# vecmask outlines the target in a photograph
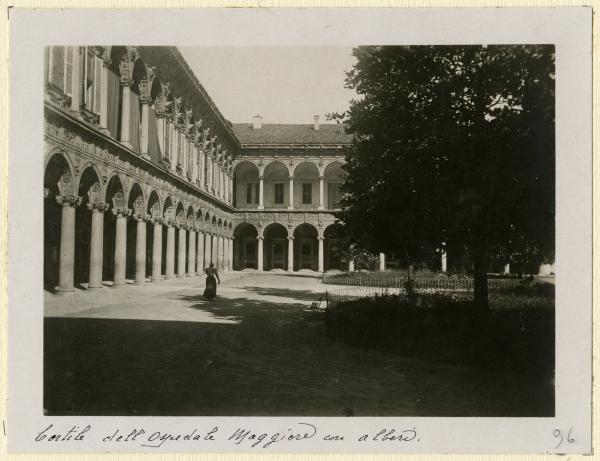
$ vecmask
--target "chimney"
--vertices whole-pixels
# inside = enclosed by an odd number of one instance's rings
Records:
[[[262,117],[259,115],[255,115],[253,118],[253,129],[256,130],[260,130],[262,127]]]
[[[319,122],[319,115],[315,115],[314,118],[314,130],[317,131],[320,129]]]

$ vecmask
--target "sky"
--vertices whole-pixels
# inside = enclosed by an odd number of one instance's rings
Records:
[[[342,112],[348,109],[350,100],[357,97],[354,91],[345,88],[345,72],[351,69],[355,61],[351,48],[329,47],[179,47],[180,51],[223,115],[233,123],[251,123],[253,115],[261,115],[264,123],[313,123],[314,115],[320,115],[320,120],[325,123],[325,113]]]

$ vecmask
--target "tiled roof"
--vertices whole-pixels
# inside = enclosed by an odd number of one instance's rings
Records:
[[[313,124],[262,124],[261,129],[253,129],[252,123],[237,123],[233,125],[234,131],[241,144],[250,144],[283,145],[296,144],[319,145],[329,145],[333,144],[338,145],[350,144],[353,138],[345,132],[343,124],[321,124],[318,130],[314,130]]]

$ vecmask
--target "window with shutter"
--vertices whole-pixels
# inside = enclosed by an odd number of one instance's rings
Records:
[[[66,56],[64,60],[64,72],[63,70],[64,80],[63,87],[65,94],[71,96],[72,92],[73,78],[73,67],[74,53],[75,47],[61,47],[65,49],[65,54]]]
[[[275,183],[274,186],[274,203],[277,204],[283,204],[284,202],[284,184],[282,183]]]
[[[312,183],[303,183],[302,186],[302,203],[305,204],[311,204],[312,202]]]
[[[94,82],[94,90],[95,88],[93,111],[98,114],[100,114],[102,109],[101,107],[102,99],[102,89],[105,84],[103,81],[103,63],[101,59],[95,56]]]
[[[49,73],[48,75],[49,83],[58,88],[64,92],[65,88],[65,47],[60,46],[50,47],[49,60]]]

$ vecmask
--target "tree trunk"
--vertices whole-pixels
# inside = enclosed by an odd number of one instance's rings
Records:
[[[487,256],[479,254],[474,257],[474,304],[479,311],[489,311],[488,290],[487,277],[488,261]]]

